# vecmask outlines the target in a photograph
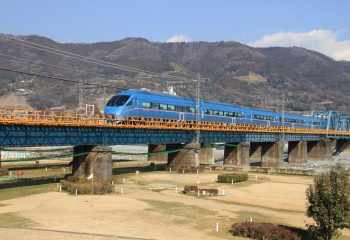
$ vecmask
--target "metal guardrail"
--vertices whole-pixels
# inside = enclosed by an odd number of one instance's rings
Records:
[[[224,123],[201,121],[199,125],[194,121],[150,118],[124,117],[117,121],[111,115],[99,115],[87,116],[83,114],[75,112],[34,111],[22,109],[16,109],[0,108],[0,125],[15,125],[38,126],[63,126],[110,128],[123,128],[146,129],[180,130],[184,130],[197,131],[195,130],[208,131],[235,132],[275,133],[304,134],[329,135],[350,135],[350,131],[340,131],[303,128],[298,128],[275,126],[271,126],[231,123]]]

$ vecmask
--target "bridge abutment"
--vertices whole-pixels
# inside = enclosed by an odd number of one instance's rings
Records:
[[[166,153],[161,153],[159,154],[152,154],[148,155],[148,161],[162,162],[166,162],[168,158],[168,154]],[[148,153],[152,153],[162,151],[166,151],[166,144],[151,144],[149,145],[148,146]]]
[[[94,179],[104,180],[108,180],[112,179],[112,148],[105,146],[83,145],[75,146],[74,145],[73,152],[74,155],[73,160],[72,172],[74,176],[81,178],[86,178],[92,174],[93,174]]]
[[[244,165],[249,163],[249,143],[243,142],[237,143],[228,143],[228,145],[225,145],[224,152],[224,165]]]
[[[319,141],[308,141],[307,143],[308,159],[311,160],[324,160],[324,161],[333,159],[332,158],[332,154],[331,147],[332,143],[330,139],[322,139]]]
[[[307,163],[308,158],[307,151],[307,142],[305,141],[290,141],[292,142],[288,142],[288,162],[293,164],[306,163]]]

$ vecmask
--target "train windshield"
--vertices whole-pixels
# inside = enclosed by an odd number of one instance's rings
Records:
[[[125,104],[128,100],[131,97],[126,95],[120,95],[122,96],[118,95],[120,96],[114,96],[110,99],[106,105],[109,106],[121,106],[125,105]]]

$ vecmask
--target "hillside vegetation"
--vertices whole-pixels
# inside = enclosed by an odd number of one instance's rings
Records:
[[[280,110],[275,101],[282,98],[282,92],[286,95],[286,110],[325,110],[329,109],[350,112],[350,107],[348,103],[350,87],[350,62],[336,61],[317,52],[297,47],[287,48],[255,48],[235,42],[211,42],[165,43],[153,42],[140,38],[128,38],[118,41],[88,44],[78,43],[59,43],[47,38],[36,36],[21,36],[25,40],[101,60],[114,63],[156,72],[179,76],[195,76],[199,72],[203,78],[211,79],[202,87],[202,95],[205,99],[250,106],[269,108],[275,110]],[[166,86],[166,80],[154,78],[144,74],[132,73],[79,61],[19,45],[0,38],[0,53],[41,63],[49,64],[67,68],[73,68],[77,72],[71,72],[61,69],[40,65],[31,65],[0,55],[0,66],[76,80],[112,85],[117,87],[128,88],[146,88],[158,91],[164,91]],[[25,100],[25,104],[37,109],[45,109],[55,107],[63,107],[67,109],[77,108],[78,102],[78,84],[76,84],[0,71],[0,104],[5,105],[18,106],[24,103],[1,101],[8,98]],[[103,89],[89,86],[85,90],[85,102],[91,104],[102,103]],[[194,96],[194,84],[183,83],[174,89],[183,96]],[[216,83],[234,91],[255,96],[258,98],[248,97],[214,87],[211,83]],[[119,90],[112,87],[107,89],[107,98]],[[92,75],[88,73],[106,75],[112,78],[105,78]],[[17,98],[12,96],[22,96]]]

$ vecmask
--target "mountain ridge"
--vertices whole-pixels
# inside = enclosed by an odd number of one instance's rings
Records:
[[[286,110],[333,110],[350,112],[350,106],[348,106],[350,86],[350,62],[344,61],[337,61],[318,52],[298,47],[285,48],[281,47],[259,48],[251,47],[235,41],[174,43],[153,42],[143,38],[132,37],[109,42],[85,43],[60,43],[48,38],[34,35],[16,37],[38,44],[104,61],[159,73],[170,74],[178,76],[194,76],[199,72],[203,78],[209,79],[201,90],[205,99],[235,104],[279,110],[281,106],[279,101],[284,93],[287,99]],[[164,90],[167,84],[165,80],[158,77],[152,78],[146,74],[137,74],[104,67],[82,62],[19,45],[5,40],[1,36],[0,41],[0,53],[45,64],[50,64],[85,72],[71,72],[40,65],[29,65],[0,55],[0,66],[32,72],[78,80],[111,85],[128,88],[140,88],[144,87],[158,91]],[[63,106],[70,109],[77,107],[79,89],[77,84],[71,84],[0,71],[0,82],[6,86],[0,89],[0,96],[17,95],[25,96],[30,106],[34,108],[41,109]],[[84,95],[86,103],[91,103],[101,105],[101,98],[103,91],[86,87]],[[177,92],[185,96],[194,96],[195,88],[193,84],[183,82],[175,87]],[[107,75],[115,80],[89,75],[88,73]],[[211,83],[222,85],[231,91],[218,89]],[[108,97],[117,91],[112,89],[107,89]],[[18,89],[25,89],[25,93],[20,93]],[[250,98],[241,94],[255,96]]]

